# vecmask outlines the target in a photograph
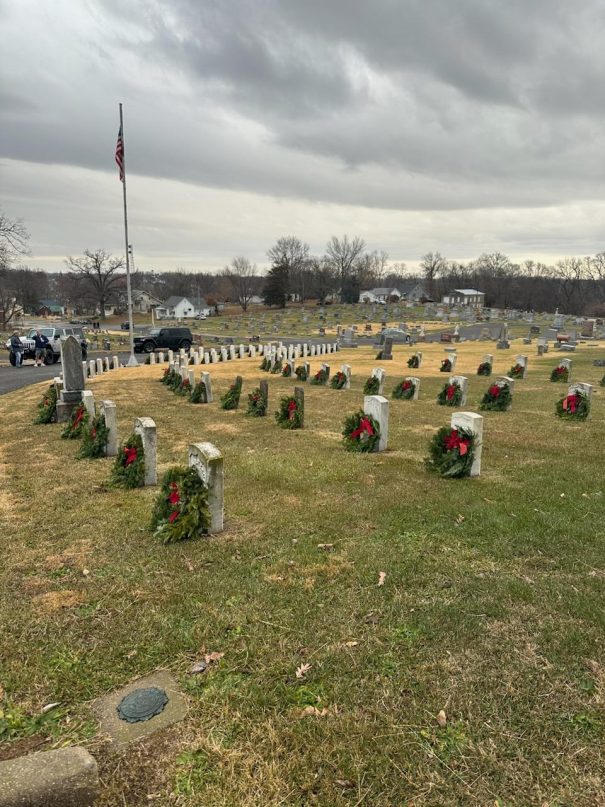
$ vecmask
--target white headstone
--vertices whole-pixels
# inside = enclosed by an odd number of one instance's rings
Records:
[[[417,356],[418,360],[418,370],[422,365],[422,356],[423,356],[422,352],[418,351],[417,351],[415,355]]]
[[[220,350],[221,361],[225,362],[228,361],[229,355],[227,350],[224,346]]]
[[[168,362],[171,363],[174,361],[174,352],[170,349],[167,351],[168,355]]]
[[[187,378],[189,382],[190,388],[192,391],[195,385],[195,369],[193,368],[188,368],[187,373]]]
[[[96,375],[96,364],[95,360],[90,360],[88,363],[88,370],[89,370],[88,374],[90,378],[94,378]]]
[[[452,373],[454,369],[456,364],[457,358],[457,353],[455,352],[448,352],[448,359],[450,360],[451,366]]]
[[[201,379],[205,386],[206,390],[206,395],[207,403],[211,403],[213,400],[212,386],[211,377],[208,372],[202,372]]]
[[[419,398],[421,380],[417,377],[408,376],[403,379],[411,382],[415,385],[414,388],[414,393],[411,400],[417,401]]]
[[[386,371],[382,368],[378,367],[372,369],[371,374],[372,377],[378,378],[379,382],[379,386],[377,394],[382,395],[383,394],[384,384],[386,376]]]
[[[515,381],[513,378],[506,376],[497,376],[493,383],[500,385],[504,385],[504,384],[508,385],[510,391],[512,396],[514,389]]]
[[[147,355],[149,355],[149,361],[150,365],[155,365],[156,363],[156,355],[153,351]]]
[[[570,395],[577,391],[583,393],[587,398],[589,405],[591,404],[591,400],[593,389],[593,385],[583,382],[575,382],[570,384],[568,388],[568,395]]]
[[[379,441],[376,445],[376,451],[380,452],[386,450],[388,442],[389,401],[381,395],[372,395],[370,396],[364,396],[364,413],[371,416],[378,422],[380,431]]]
[[[467,400],[468,384],[468,378],[464,376],[454,375],[449,377],[449,384],[457,383],[460,387],[462,395],[459,405],[464,406]]]
[[[103,362],[101,358],[97,358],[96,361],[96,368],[97,374],[102,374],[104,371]]]
[[[104,357],[103,358],[103,367],[105,372],[109,372],[111,368],[110,367],[110,360],[108,356]]]
[[[152,418],[146,417],[135,418],[134,425],[134,432],[141,437],[143,446],[145,471],[144,478],[144,485],[148,486],[157,484],[157,442],[156,425]]]
[[[525,378],[527,370],[528,362],[528,356],[521,354],[516,356],[515,357],[515,364],[519,364],[523,368],[523,372],[520,378]]]
[[[457,412],[452,414],[451,419],[451,429],[464,429],[474,434],[475,440],[474,456],[470,474],[471,477],[479,476],[481,469],[482,446],[483,430],[483,417],[477,414],[469,412]]]
[[[112,365],[114,370],[115,370],[119,369],[120,365],[118,356],[114,355],[112,358]]]
[[[210,514],[210,520],[209,533],[213,534],[223,531],[224,525],[224,478],[223,457],[219,450],[211,443],[207,442],[190,444],[188,463],[190,467],[195,469],[208,489],[208,506]]]
[[[164,352],[160,351],[158,355],[158,362],[160,363],[164,363],[165,359]]]
[[[343,372],[346,378],[344,389],[351,389],[351,366],[347,364],[343,364],[341,367],[341,372]]]
[[[88,414],[91,421],[95,416],[95,410],[94,395],[91,390],[84,390],[82,394],[82,401],[86,411]]]
[[[103,400],[100,404],[100,414],[104,416],[106,428],[108,429],[106,452],[106,456],[117,456],[119,445],[118,434],[116,404],[111,400]]]

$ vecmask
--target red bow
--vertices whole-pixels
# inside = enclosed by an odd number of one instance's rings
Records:
[[[81,406],[77,411],[76,415],[72,428],[76,428],[80,423],[82,420],[84,416],[84,410]]]
[[[456,386],[452,384],[448,386],[446,392],[446,396],[448,400],[452,400],[456,392]]]
[[[352,439],[356,439],[360,437],[364,432],[370,436],[374,436],[374,431],[370,421],[367,418],[363,417],[360,421],[359,427],[353,431],[350,435]]]
[[[467,454],[470,443],[469,439],[461,438],[457,430],[453,430],[445,437],[444,444],[446,451],[458,450],[461,457]]]
[[[180,497],[176,483],[170,483],[170,493],[168,496],[168,502],[171,504],[176,504],[180,501]]]
[[[293,421],[294,417],[294,413],[295,413],[297,409],[297,405],[296,401],[292,400],[288,403],[288,419]]]
[[[137,457],[137,449],[134,447],[129,448],[125,446],[124,451],[125,457],[124,466],[126,467],[136,461]]]
[[[412,384],[412,382],[408,381],[404,381],[402,384],[402,390],[406,391],[407,390],[411,388]]]
[[[178,510],[173,510],[170,514],[168,518],[169,523],[173,523],[178,517],[180,514]]]
[[[576,393],[568,396],[563,400],[562,406],[564,411],[569,411],[573,415],[576,411],[577,407],[579,403],[579,397]]]
[[[488,390],[488,394],[493,398],[495,398],[499,397],[501,390],[501,389],[498,385],[494,384],[495,385],[490,386]]]

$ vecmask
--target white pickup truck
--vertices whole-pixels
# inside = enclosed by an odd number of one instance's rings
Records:
[[[80,340],[82,351],[82,359],[85,360],[87,356],[87,340],[85,339],[81,328],[73,327],[60,327],[44,326],[37,329],[33,328],[28,331],[27,335],[20,335],[20,341],[24,347],[23,354],[23,359],[33,359],[35,355],[34,337],[37,330],[48,338],[49,342],[44,359],[44,364],[49,365],[55,363],[60,360],[60,343],[61,337],[65,337],[69,335],[73,335]],[[10,362],[14,367],[15,359],[14,354],[10,353]],[[6,342],[5,347],[10,350],[10,339]]]

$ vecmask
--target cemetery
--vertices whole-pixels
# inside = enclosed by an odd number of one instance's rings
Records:
[[[605,726],[602,710],[605,547],[602,542],[603,490],[599,473],[605,425],[601,386],[603,343],[579,344],[572,361],[525,345],[509,332],[510,346],[486,355],[486,342],[424,343],[420,354],[407,344],[389,344],[379,360],[373,343],[321,350],[261,343],[252,350],[202,351],[197,361],[172,352],[136,368],[88,367],[64,357],[63,376],[3,396],[2,515],[5,540],[1,578],[0,761],[33,752],[70,754],[91,782],[98,766],[98,805],[116,805],[115,793],[129,793],[127,804],[299,805],[598,804],[603,792],[599,775]]]

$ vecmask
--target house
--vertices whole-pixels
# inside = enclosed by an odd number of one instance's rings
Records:
[[[397,288],[381,287],[365,291],[360,291],[359,303],[378,303],[397,302],[402,298],[402,294]]]
[[[151,312],[152,309],[162,305],[162,301],[153,295],[146,291],[137,289],[132,289],[131,293],[132,297],[132,304],[133,312],[146,314]],[[120,296],[120,304],[124,311],[127,307],[127,296],[125,292],[122,292]]]
[[[213,315],[214,309],[202,298],[197,298],[195,303],[186,297],[178,296],[171,296],[168,300],[155,307],[155,315],[158,320],[165,319],[173,319],[178,320],[190,318],[195,318],[198,314]]]
[[[422,283],[415,280],[410,280],[402,285],[400,289],[403,298],[408,302],[423,303],[430,300],[430,296],[427,292],[425,287]]]
[[[478,309],[484,307],[485,303],[485,294],[475,289],[455,289],[444,296],[442,302],[447,305],[454,306],[461,306]]]
[[[65,307],[56,300],[52,299],[40,299],[38,302],[35,312],[36,316],[46,317],[51,316],[65,316]]]

